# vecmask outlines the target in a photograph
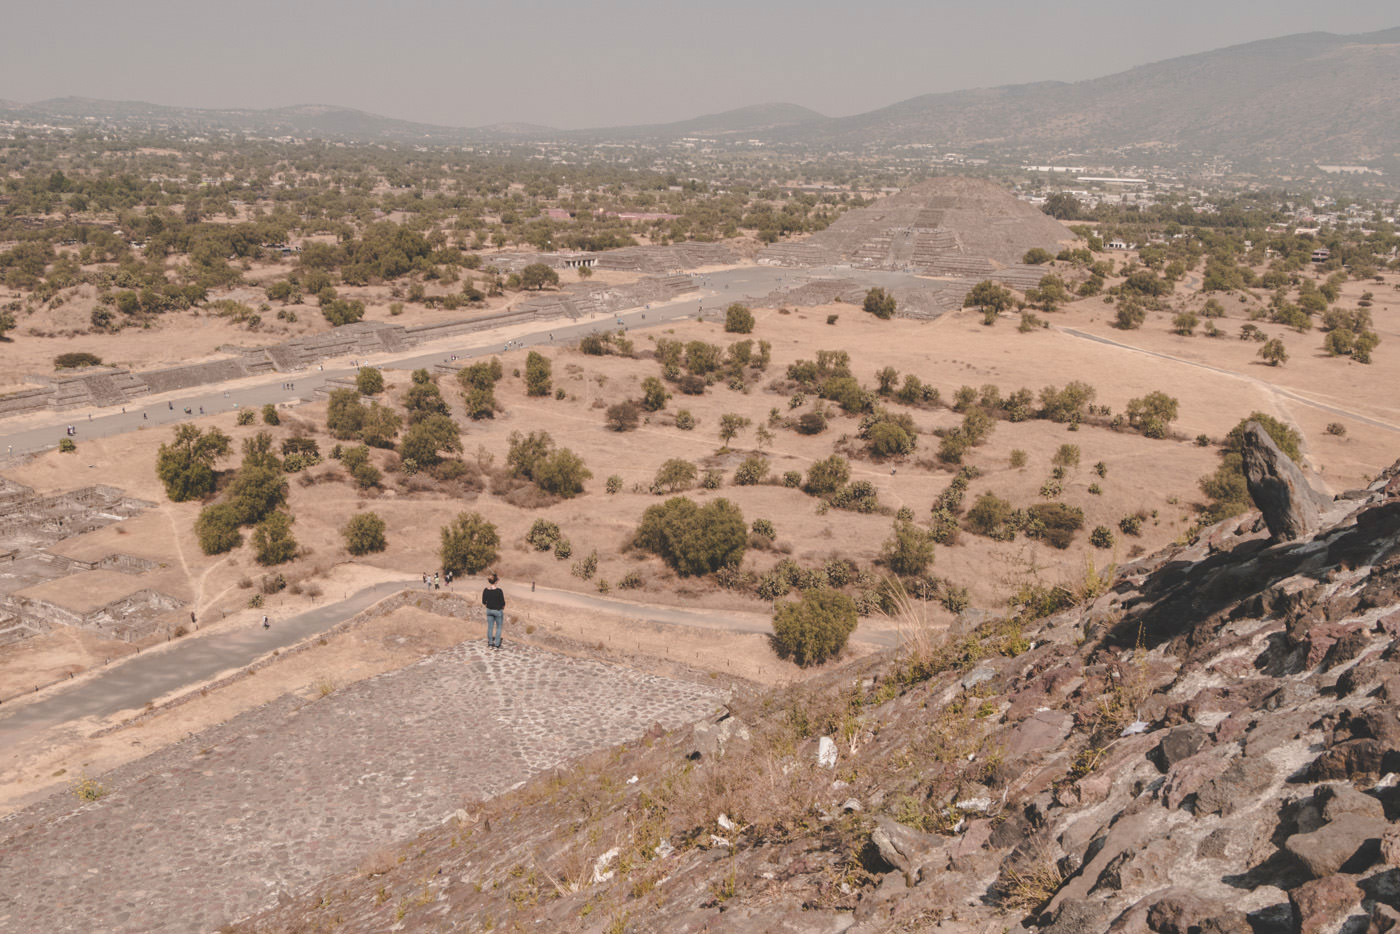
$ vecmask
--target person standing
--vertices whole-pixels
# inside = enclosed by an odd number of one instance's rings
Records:
[[[488,583],[482,594],[482,604],[486,609],[488,636],[488,646],[495,648],[500,648],[502,644],[502,635],[505,601],[504,593],[498,585],[498,577],[493,571],[488,578]]]

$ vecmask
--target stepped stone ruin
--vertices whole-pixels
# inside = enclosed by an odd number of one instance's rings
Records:
[[[27,379],[45,386],[0,396],[0,417],[48,409],[66,409],[83,406],[112,406],[130,403],[146,395],[177,391],[265,374],[306,370],[322,360],[344,355],[403,351],[434,340],[526,322],[562,318],[574,319],[666,300],[696,289],[689,276],[674,272],[663,275],[647,276],[634,283],[614,287],[572,282],[560,290],[530,295],[508,310],[446,322],[410,327],[382,322],[363,321],[264,347],[221,346],[226,358],[136,373],[106,368],[58,378],[32,374]],[[662,271],[719,260],[713,251],[693,250],[627,266]]]
[[[962,178],[943,178],[925,182],[866,207],[846,213],[827,228],[803,240],[775,244],[758,253],[758,263],[791,267],[836,266],[903,272],[927,278],[927,284],[892,289],[901,317],[932,318],[961,307],[967,292],[979,281],[990,279],[1021,291],[1037,286],[1047,270],[1039,266],[1020,263],[1026,252],[1037,246],[1056,253],[1075,236],[1056,221],[991,182]],[[765,298],[772,304],[815,305],[836,300],[860,304],[866,289],[850,279],[821,279],[788,291],[776,291]]]
[[[930,276],[982,279],[1007,275],[1017,281],[1037,282],[1044,271],[1019,265],[1028,249],[1039,246],[1055,253],[1075,237],[1069,230],[1033,206],[1018,200],[993,182],[962,178],[941,178],[925,182],[885,198],[871,206],[846,213],[827,228],[802,241],[774,244],[759,253],[759,263],[792,266],[847,264],[855,267],[907,271]]]
[[[137,577],[157,568],[153,560],[115,552],[86,561],[50,551],[57,543],[138,515],[155,504],[131,497],[115,487],[96,485],[56,494],[40,495],[25,487],[0,477],[0,645],[11,644],[61,626],[87,629],[129,641],[154,633],[164,613],[186,606],[184,600],[134,582],[130,590],[120,586],[112,599],[78,609],[25,591],[87,571],[105,571]],[[85,597],[82,588],[70,588],[75,599]]]

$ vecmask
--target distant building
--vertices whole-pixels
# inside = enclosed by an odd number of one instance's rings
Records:
[[[1108,241],[1105,245],[1107,249],[1114,250],[1125,251],[1131,249],[1128,243],[1120,239],[1113,239]]]
[[[1330,256],[1330,251],[1326,248],[1318,248],[1312,252],[1311,257],[1313,262],[1326,262]]]

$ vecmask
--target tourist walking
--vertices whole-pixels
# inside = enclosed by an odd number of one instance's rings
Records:
[[[264,615],[262,618],[262,626],[265,630],[270,628],[270,624],[268,616]]]
[[[488,578],[488,583],[482,594],[482,604],[486,609],[487,624],[488,646],[495,648],[500,648],[502,644],[502,636],[505,602],[504,593],[498,585],[498,576],[493,571]]]

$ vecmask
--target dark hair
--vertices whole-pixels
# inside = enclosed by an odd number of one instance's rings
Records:
[[[497,583],[498,579],[498,575],[493,572],[488,576],[488,582],[493,585]]]

